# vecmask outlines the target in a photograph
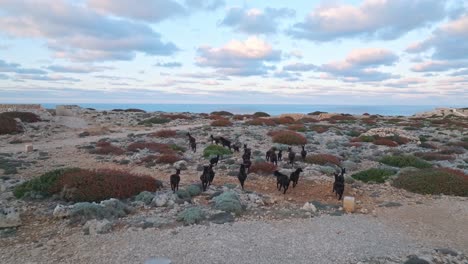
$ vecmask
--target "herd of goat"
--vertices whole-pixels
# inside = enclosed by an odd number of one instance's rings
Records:
[[[285,194],[288,189],[291,181],[294,189],[298,183],[300,174],[303,171],[302,168],[298,168],[288,176],[276,170],[273,174],[277,179],[277,187],[280,192],[283,188],[283,194]],[[207,187],[212,184],[215,174],[213,167],[217,165],[221,156],[218,155],[210,159],[210,164],[203,166],[203,172],[200,178],[203,191],[206,191]],[[245,143],[243,149],[244,152],[242,156],[243,161],[239,168],[238,179],[243,190],[244,188],[244,184],[252,164],[251,159],[251,150]],[[341,173],[334,173],[334,179],[335,179],[332,192],[341,200],[344,192],[344,175],[346,171],[345,168],[341,168]],[[219,144],[236,152],[240,152],[240,146],[233,144],[228,140],[223,137],[214,137],[212,134],[210,137],[211,141],[217,145]],[[276,165],[278,161],[282,161],[282,150],[279,150],[277,154],[274,147],[266,152],[266,161],[270,162]],[[180,179],[180,171],[178,168],[175,174],[170,176],[170,182],[172,191],[174,192],[178,190]],[[187,133],[190,147],[194,153],[196,151],[196,139],[189,133]],[[288,156],[289,164],[293,165],[295,160],[296,156],[291,147],[288,147]],[[307,153],[304,146],[302,146],[301,156],[303,161],[306,159]]]

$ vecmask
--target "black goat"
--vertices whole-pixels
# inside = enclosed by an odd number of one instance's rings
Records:
[[[220,140],[223,147],[228,147],[231,151],[232,146],[231,148],[231,141],[228,140],[223,137],[219,137],[219,141]]]
[[[277,187],[280,192],[283,187],[284,191],[283,193],[284,195],[289,187],[290,183],[290,179],[287,175],[283,174],[278,171],[275,171],[273,175],[277,177]]]
[[[210,137],[213,144],[214,142],[217,146],[220,142],[220,138],[219,137],[215,137],[212,135],[210,135]]]
[[[341,175],[338,173],[334,173],[335,181],[333,185],[333,191],[338,198],[338,200],[341,200],[344,192],[345,183],[344,180],[344,172],[345,172],[342,168],[342,172]]]
[[[208,185],[211,185],[214,179],[215,175],[215,173],[213,169],[213,165],[211,164],[210,163],[208,171],[209,173],[209,181]]]
[[[177,169],[175,174],[171,175],[170,178],[171,190],[175,193],[176,189],[177,191],[179,186],[180,180],[180,169]]]
[[[293,187],[294,189],[297,184],[299,179],[299,177],[301,172],[303,172],[302,168],[297,168],[296,171],[292,172],[290,175],[290,179],[293,183]]]
[[[210,159],[210,165],[217,165],[220,157],[219,153],[216,157]]]
[[[278,161],[277,155],[274,150],[270,153],[269,161],[274,164],[277,165],[277,161]]]
[[[288,152],[289,152],[288,154],[289,162],[292,166],[294,164],[295,156],[296,155],[295,152],[293,152],[291,147],[288,147]]]
[[[245,166],[246,165],[242,164],[241,163],[240,168],[238,176],[239,181],[241,185],[242,189],[244,189],[244,183],[247,177],[247,174],[245,170]]]
[[[240,148],[239,145],[235,144],[233,145],[232,146],[232,147],[235,153],[236,152],[240,152]]]
[[[206,191],[207,186],[208,186],[210,174],[209,176],[209,166],[204,166],[203,173],[200,177],[201,183],[202,183],[202,187],[203,191]]]
[[[250,159],[251,157],[251,150],[249,148],[245,148],[247,149],[244,149],[244,153],[242,157],[243,160]]]
[[[243,164],[247,170],[247,173],[250,173],[250,168],[252,164],[251,160],[250,159],[249,157],[248,159],[244,159],[243,162]]]
[[[189,137],[189,143],[190,147],[194,153],[195,151],[196,153],[196,140],[193,136],[192,137],[190,133],[187,133],[188,139]]]
[[[303,161],[305,161],[305,159],[307,155],[307,150],[306,152],[305,147],[303,144],[302,148],[301,155]]]
[[[279,150],[279,151],[277,155],[278,161],[282,161],[282,150]]]
[[[266,152],[265,158],[267,162],[270,161],[271,154],[273,151],[274,150],[270,149]]]

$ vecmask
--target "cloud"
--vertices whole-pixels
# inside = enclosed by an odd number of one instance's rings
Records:
[[[452,73],[452,74],[449,75],[454,76],[468,76],[468,69],[464,69],[457,71]]]
[[[221,22],[221,26],[222,25],[234,28],[234,30],[245,33],[250,34],[267,34],[276,33],[279,22],[278,20],[285,18],[292,17],[295,15],[295,11],[291,9],[285,8],[276,9],[267,7],[265,10],[253,9],[247,9],[239,7],[234,7],[229,9],[225,17]]]
[[[198,48],[198,57],[196,57],[196,65],[203,67],[209,67],[217,69],[217,72],[224,75],[238,75],[243,76],[262,75],[275,68],[276,67],[266,65],[265,62],[272,61],[279,61],[281,58],[281,51],[272,49],[272,46],[263,40],[256,37],[250,37],[244,41],[232,40],[224,46],[220,48],[216,48],[208,46],[203,46]]]
[[[381,81],[398,77],[398,75],[383,72],[374,69],[375,67],[392,65],[398,61],[398,56],[389,50],[377,48],[369,48],[365,49],[355,49],[348,54],[344,61],[340,61],[324,64],[318,68],[318,70],[338,77],[347,82],[372,81]]]
[[[171,62],[161,63],[159,62],[154,65],[158,67],[175,68],[182,67],[182,63],[178,62]]]
[[[422,78],[418,78],[412,77],[410,78],[404,78],[397,80],[385,82],[384,85],[396,88],[407,88],[408,86],[420,84],[428,82],[424,79]]]
[[[96,75],[92,77],[94,77],[100,79],[111,80],[115,81],[124,80],[130,80],[139,82],[142,80],[136,79],[138,78],[126,77],[119,76],[103,75]]]
[[[468,61],[427,61],[414,65],[411,69],[412,71],[419,72],[440,72],[447,71],[453,69],[463,68],[468,67]]]
[[[284,66],[283,69],[285,71],[309,71],[314,70],[318,68],[316,65],[311,64],[297,63],[292,63],[294,64],[289,64]]]
[[[6,80],[4,79],[9,79],[9,76],[5,74],[1,74],[0,72],[0,79]]]
[[[47,69],[54,72],[69,73],[88,73],[99,72],[113,69],[113,67],[98,66],[82,65],[69,65],[65,66],[61,65],[51,65],[45,68]]]
[[[41,81],[60,82],[64,82],[62,81],[69,82],[79,82],[82,80],[75,78],[67,77],[60,75],[39,75],[23,74],[19,74],[14,77],[17,80],[30,80]]]
[[[185,5],[186,5],[188,9],[195,10],[215,10],[226,5],[224,0],[185,0]]]
[[[5,61],[0,59],[0,72],[12,73],[25,74],[45,74],[48,72],[38,69],[26,68],[22,68],[20,64],[14,63],[8,63]]]
[[[447,1],[443,0],[418,0],[414,1],[400,0],[364,0],[357,6],[342,4],[331,4],[319,6],[310,13],[308,15],[303,22],[295,24],[288,32],[292,37],[317,41],[331,41],[336,39],[362,37],[374,39],[395,39],[414,29],[424,27],[429,25],[444,18],[446,14],[445,5]]]
[[[169,18],[183,15],[185,12],[185,8],[177,2],[172,0],[139,0],[137,4],[134,0],[88,0],[87,3],[90,7],[100,12],[107,14],[112,14],[116,16],[129,18],[153,22],[158,22]]]
[[[286,81],[296,81],[300,80],[301,74],[296,72],[291,73],[293,72],[286,71],[282,70],[284,71],[275,71],[273,75],[276,78],[284,79]]]
[[[409,46],[405,51],[412,53],[418,53],[433,49],[432,58],[440,60],[451,60],[468,59],[468,13],[466,13],[457,18],[442,25],[435,29],[430,37],[420,42],[414,43]]]
[[[132,60],[138,52],[148,55],[166,56],[174,54],[178,49],[172,42],[163,42],[160,35],[147,25],[127,20],[118,19],[104,16],[74,2],[63,0],[43,0],[39,5],[36,1],[30,0],[19,1],[11,0],[0,0],[4,15],[0,16],[0,27],[2,32],[8,35],[17,37],[45,39],[48,47],[53,51],[55,57],[83,61],[126,60]]]

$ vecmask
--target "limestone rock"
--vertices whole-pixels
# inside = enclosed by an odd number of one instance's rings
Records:
[[[6,228],[17,227],[21,225],[21,221],[19,213],[13,208],[0,208],[0,228]]]
[[[106,219],[102,220],[98,220],[95,219],[87,221],[83,228],[83,231],[87,234],[94,235],[107,233],[111,230],[112,226],[112,223]]]
[[[53,216],[56,218],[60,218],[60,219],[69,217],[71,212],[71,208],[69,206],[65,206],[60,204],[58,204],[55,208],[53,212]]]
[[[314,212],[314,214],[317,210],[317,209],[312,203],[306,202],[301,209],[308,212]]]
[[[343,208],[347,213],[351,213],[354,212],[355,208],[355,197],[345,196],[343,200]]]

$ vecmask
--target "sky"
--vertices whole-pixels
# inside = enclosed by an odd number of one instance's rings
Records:
[[[150,103],[277,104],[434,105],[466,105],[468,101],[468,0],[372,0],[334,1],[184,0],[0,0],[0,103]]]

